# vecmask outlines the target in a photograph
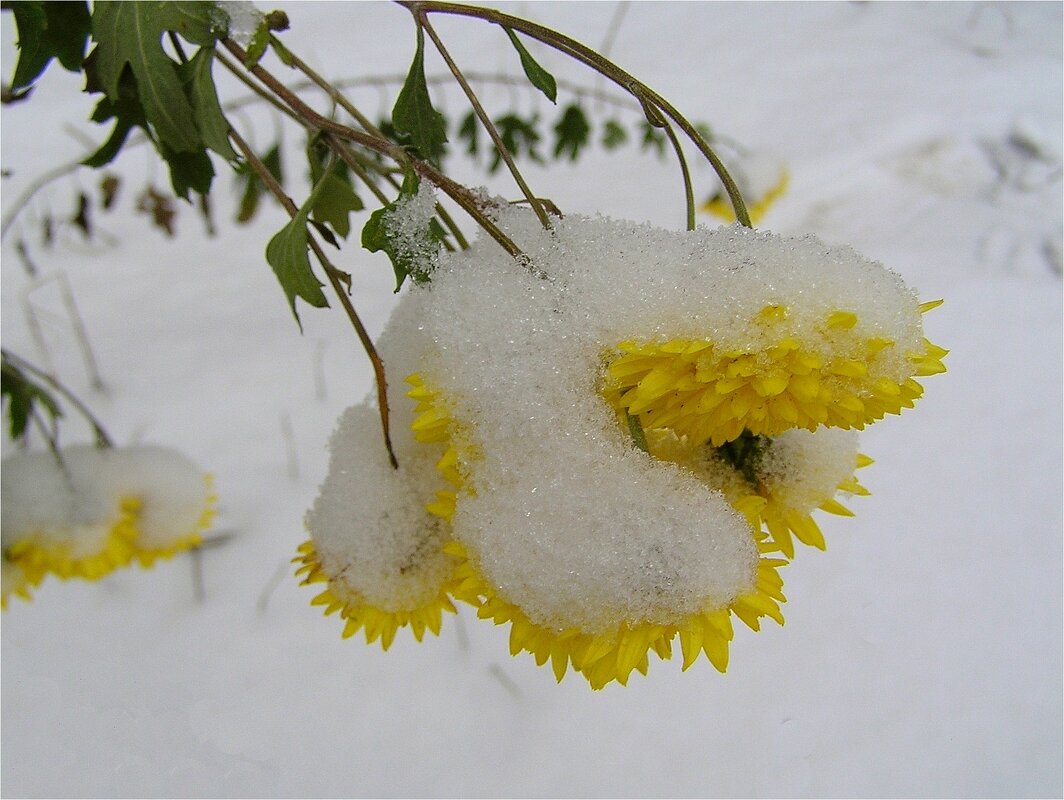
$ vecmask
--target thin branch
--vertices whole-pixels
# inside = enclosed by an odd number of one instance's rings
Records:
[[[674,121],[710,163],[728,194],[738,221],[746,227],[752,227],[746,207],[738,187],[719,158],[695,127],[670,103],[643,83],[605,57],[583,44],[558,32],[527,20],[487,8],[430,0],[395,0],[414,14],[441,13],[476,18],[520,31],[590,67],[606,77],[641,101],[649,102]]]
[[[249,70],[271,91],[309,124],[338,138],[358,144],[411,168],[421,176],[446,193],[513,257],[522,259],[529,263],[520,248],[501,231],[481,210],[481,201],[469,189],[445,175],[428,162],[412,157],[406,150],[390,141],[355,129],[332,120],[316,112],[260,65],[256,65]],[[242,48],[229,38],[222,42],[232,55],[243,63],[245,54]]]
[[[664,131],[672,146],[679,162],[685,189],[686,215],[686,225],[688,232],[696,229],[696,209],[692,182],[686,159],[680,142],[670,124],[666,123],[664,127]]]
[[[340,282],[339,271],[329,260],[315,237],[308,229],[308,242],[326,275],[372,364],[376,380],[379,409],[385,446],[393,468],[398,468],[398,463],[391,443],[386,378],[384,365],[367,331]],[[274,196],[293,218],[300,211],[293,200],[288,196],[269,170],[255,154],[245,140],[235,130],[230,129],[229,136],[252,168]]]
[[[505,145],[499,132],[489,116],[484,109],[472,88],[462,73],[430,23],[426,15],[415,12],[415,21],[428,35],[465,94],[472,108],[493,142],[500,156],[532,208],[544,229],[551,230],[551,225],[549,218],[517,167],[512,156]]]

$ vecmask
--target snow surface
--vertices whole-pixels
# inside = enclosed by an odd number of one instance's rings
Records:
[[[29,293],[58,373],[89,399],[118,441],[172,445],[215,474],[227,542],[147,571],[123,570],[96,584],[46,581],[30,605],[14,599],[2,622],[2,789],[8,796],[476,796],[509,795],[668,796],[1059,796],[1061,792],[1061,6],[1057,4],[654,4],[630,5],[611,55],[684,110],[752,149],[778,155],[790,166],[791,187],[762,223],[768,229],[848,245],[898,271],[922,298],[948,301],[923,319],[930,339],[953,350],[914,410],[871,426],[860,442],[877,463],[859,474],[873,496],[854,503],[856,519],[822,518],[829,552],[802,551],[784,572],[787,626],[737,632],[727,676],[702,661],[681,675],[677,662],[653,663],[649,676],[594,693],[577,677],[556,685],[550,671],[507,654],[507,632],[464,612],[421,645],[402,631],[388,654],[340,636],[341,623],[308,606],[315,590],[296,585],[288,560],[305,534],[301,523],[327,470],[326,442],[340,412],[370,390],[372,374],[341,312],[302,310],[302,338],[261,254],[284,217],[272,207],[248,230],[222,223],[219,238],[206,239],[192,210],[182,210],[176,244],[133,215],[95,215],[97,227],[120,240],[85,242],[67,228],[53,250],[33,253],[42,272],[66,271],[99,361],[107,390],[93,391],[53,280]],[[613,153],[525,176],[563,209],[683,227],[682,192],[675,164]],[[291,4],[289,43],[327,75],[405,71],[414,39],[410,20],[397,6]],[[78,80],[53,69],[30,103],[3,109],[3,208],[57,157],[76,158],[84,147],[62,129],[87,117],[93,101],[77,94]],[[439,20],[437,27],[462,65],[518,72],[513,48],[499,32],[464,20]],[[350,247],[338,259],[354,276],[355,300],[373,334],[379,333],[394,303],[387,260]],[[14,254],[15,231],[4,243],[3,345],[40,360],[24,318],[28,282]],[[613,4],[521,4],[510,7],[595,45],[606,35]],[[42,193],[23,229],[29,237],[47,209],[69,216],[78,187],[92,192],[98,177],[85,172]],[[127,210],[144,178],[165,184],[164,171],[133,151],[120,164]],[[546,108],[543,98],[502,90],[482,95],[492,107]],[[261,150],[272,144],[273,123],[264,115],[252,138]],[[11,18],[4,14],[3,69],[13,69]],[[373,112],[391,101],[369,88],[356,96]],[[549,69],[571,77],[560,59],[533,49]],[[708,170],[698,167],[699,192],[712,190]],[[462,98],[452,92],[443,110],[458,115]],[[491,189],[516,196],[500,174]],[[468,166],[457,177],[479,182],[481,174]],[[68,441],[89,438],[72,422]]]

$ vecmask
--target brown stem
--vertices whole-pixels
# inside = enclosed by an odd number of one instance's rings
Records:
[[[449,178],[428,162],[412,157],[401,147],[386,139],[360,131],[332,120],[316,112],[260,65],[255,65],[249,69],[255,76],[307,123],[338,138],[358,144],[388,157],[400,164],[408,166],[424,178],[447,194],[512,256],[527,261],[519,247],[511,240],[482,212],[478,198],[466,187]],[[242,64],[245,56],[244,50],[230,39],[224,39],[223,44]]]
[[[676,108],[654,91],[608,59],[585,45],[556,31],[523,19],[488,8],[431,0],[395,0],[416,15],[440,13],[477,18],[519,31],[583,63],[608,78],[642,102],[649,102],[674,121],[710,163],[728,194],[738,221],[746,227],[752,227],[746,207],[738,187],[719,158],[697,130]]]
[[[512,156],[506,147],[499,132],[480,102],[472,88],[428,20],[427,15],[414,13],[417,24],[427,33],[456,80],[463,90],[471,106],[493,142],[500,156],[542,225],[547,230],[551,230],[551,223],[542,205],[540,204],[517,167]]]
[[[392,466],[397,469],[398,463],[391,443],[386,375],[384,365],[369,335],[340,282],[340,271],[329,260],[317,240],[308,229],[308,242],[326,275],[372,364],[376,379],[379,409],[385,446]],[[299,208],[283,189],[269,170],[254,153],[248,144],[234,129],[230,129],[229,136],[252,168],[274,196],[283,206],[292,218],[299,214]]]

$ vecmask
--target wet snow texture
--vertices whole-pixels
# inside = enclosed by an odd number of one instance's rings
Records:
[[[204,601],[196,602],[191,558],[115,574],[99,584],[50,582],[29,605],[16,600],[3,619],[2,789],[6,795],[454,795],[730,795],[1057,796],[1061,795],[1061,360],[1060,271],[1061,10],[1058,4],[631,4],[612,51],[615,59],[686,111],[753,149],[781,156],[792,169],[791,189],[763,222],[769,229],[847,244],[898,271],[923,299],[946,297],[948,303],[925,318],[929,337],[954,349],[915,410],[871,427],[860,444],[878,463],[859,474],[874,496],[855,505],[856,519],[824,518],[828,553],[800,551],[798,568],[785,572],[787,627],[737,635],[726,677],[701,662],[682,675],[676,663],[655,663],[649,677],[593,695],[580,680],[555,681],[530,658],[509,659],[505,631],[464,615],[446,620],[442,637],[418,645],[402,632],[388,654],[340,636],[341,625],[308,605],[314,590],[296,586],[287,563],[304,534],[301,521],[327,471],[326,443],[341,411],[370,390],[371,374],[341,313],[304,311],[302,338],[261,253],[284,216],[271,207],[251,230],[229,226],[223,176],[215,211],[222,235],[210,241],[192,211],[181,208],[176,246],[135,216],[95,215],[97,226],[124,244],[86,243],[65,227],[54,250],[34,252],[41,271],[67,271],[109,387],[105,395],[90,388],[53,282],[32,292],[59,374],[91,400],[117,439],[174,445],[216,475],[222,510],[217,526],[235,538],[200,555]],[[532,186],[570,212],[601,213],[679,229],[684,216],[678,170],[629,149],[552,171],[526,170]],[[408,14],[388,5],[291,5],[288,41],[327,75],[406,71],[412,38]],[[60,123],[86,120],[92,105],[73,78],[54,70],[29,103],[3,109],[4,208],[53,160],[83,155]],[[520,73],[512,47],[500,32],[465,21],[437,21],[460,64]],[[384,258],[352,251],[341,258],[371,332],[379,333],[392,306],[392,273]],[[525,4],[527,13],[594,45],[606,34],[612,4]],[[27,332],[20,296],[27,286],[10,238],[4,243],[3,346],[40,358]],[[77,187],[93,192],[95,175],[45,191],[20,234],[33,238],[44,214],[72,215]],[[127,210],[146,179],[166,183],[133,152],[120,165]],[[4,74],[11,75],[12,17],[4,14]],[[511,93],[485,90],[482,97],[493,109],[509,109]],[[355,96],[371,112],[388,106],[370,89]],[[274,123],[264,114],[255,145],[269,147]],[[572,78],[558,59],[536,48],[546,67]],[[443,107],[453,119],[465,112],[457,93]],[[695,167],[699,191],[709,193],[709,171]],[[396,390],[406,371],[388,364]],[[515,197],[501,175],[492,190]]]

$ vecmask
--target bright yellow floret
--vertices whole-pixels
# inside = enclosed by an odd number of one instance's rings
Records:
[[[385,609],[369,604],[361,595],[338,576],[329,576],[323,566],[312,541],[308,540],[299,546],[297,556],[291,561],[300,565],[296,572],[296,576],[304,576],[301,585],[325,583],[327,587],[312,599],[311,605],[324,606],[324,614],[329,615],[338,612],[345,622],[342,637],[347,639],[363,629],[367,644],[379,641],[384,651],[389,648],[400,628],[409,626],[416,640],[421,641],[427,629],[436,636],[440,633],[443,612],[456,613],[449,594],[455,587],[456,581],[446,581],[431,600],[412,608]]]
[[[681,437],[718,446],[735,439],[747,431],[756,435],[775,435],[794,427],[815,430],[819,425],[859,429],[889,413],[894,415],[911,406],[924,390],[914,378],[945,371],[941,358],[948,352],[924,339],[922,351],[904,354],[909,374],[899,376],[881,368],[895,342],[881,337],[859,337],[856,313],[838,309],[824,317],[815,345],[799,338],[782,324],[787,312],[782,306],[766,306],[754,319],[773,344],[757,349],[724,349],[707,340],[681,338],[658,342],[622,341],[608,359],[603,389],[604,396],[623,419],[626,414],[638,416],[644,430],[667,429]]]
[[[747,205],[747,211],[752,224],[757,226],[769,209],[779,198],[785,194],[789,186],[790,174],[785,168],[780,174],[778,181],[763,195]],[[727,222],[736,222],[734,209],[726,194],[721,193],[714,196],[702,206],[702,210],[707,212]]]
[[[465,546],[454,540],[445,546],[446,551],[461,560],[456,572],[459,580],[454,597],[477,607],[479,617],[493,620],[496,625],[510,623],[510,650],[513,656],[523,651],[531,653],[540,667],[550,661],[556,679],[560,682],[570,667],[584,676],[594,690],[598,690],[615,681],[625,686],[633,670],[646,675],[651,653],[666,661],[672,657],[674,640],[679,639],[683,659],[682,670],[688,669],[703,653],[718,671],[725,672],[728,666],[729,644],[733,637],[732,614],[754,630],[759,630],[761,618],[768,617],[784,625],[780,604],[785,601],[778,569],[786,564],[786,560],[762,557],[759,561],[754,587],[722,608],[709,609],[667,625],[636,621],[623,623],[609,630],[591,633],[572,628],[560,630],[533,623],[520,607],[508,601],[483,578]]]

